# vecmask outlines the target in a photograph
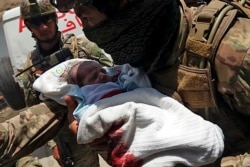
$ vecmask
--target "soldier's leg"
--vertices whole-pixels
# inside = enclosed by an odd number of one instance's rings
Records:
[[[16,162],[20,158],[29,154],[38,148],[47,143],[50,139],[54,138],[64,125],[66,121],[66,111],[65,107],[58,104],[52,101],[46,101],[48,102],[38,104],[31,107],[27,108],[18,115],[0,124],[0,166],[10,166]]]

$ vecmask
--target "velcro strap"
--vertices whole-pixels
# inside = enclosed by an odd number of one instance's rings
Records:
[[[201,56],[207,58],[211,58],[212,44],[208,44],[198,41],[193,38],[189,36],[187,39],[186,45],[186,49],[192,54],[192,53],[196,55],[197,56]]]
[[[203,69],[191,68],[186,66],[180,65],[179,69],[178,70],[178,86],[177,91],[181,96],[183,101],[186,106],[193,108],[200,108],[215,107],[216,105],[214,101],[214,95],[212,87],[211,74],[210,66],[207,67],[209,68]]]

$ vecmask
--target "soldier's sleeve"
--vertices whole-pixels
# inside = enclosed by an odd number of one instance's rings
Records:
[[[87,38],[83,37],[78,37],[77,39],[77,43],[78,47],[79,57],[85,57],[96,60],[100,63],[105,66],[113,66],[114,64],[112,58],[107,54],[102,50],[104,49],[99,48],[96,44],[88,40]],[[85,56],[82,56],[83,55]]]
[[[51,101],[46,101],[46,102],[27,108],[20,112],[20,114],[0,124],[0,166],[10,166],[15,163],[18,159],[31,153],[38,148],[45,144],[51,139],[55,137],[65,124],[66,120],[66,109],[64,106],[60,105],[55,102]]]

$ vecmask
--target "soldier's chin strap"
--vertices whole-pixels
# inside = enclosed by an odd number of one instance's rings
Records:
[[[45,62],[46,63],[52,67],[56,65],[69,59],[75,58],[74,57],[72,53],[69,48],[63,48],[58,51],[54,53],[49,56],[44,57],[42,60],[26,68],[22,71],[15,75],[15,77],[17,77],[21,75],[23,73],[29,70],[33,67],[37,65]]]

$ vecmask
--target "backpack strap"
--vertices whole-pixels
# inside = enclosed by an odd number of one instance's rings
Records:
[[[198,8],[194,13],[192,25],[186,41],[185,51],[183,56],[179,70],[179,78],[178,91],[182,97],[184,102],[185,103],[192,108],[209,108],[213,107],[217,108],[216,92],[214,80],[216,76],[213,70],[213,59],[219,44],[223,37],[230,27],[237,14],[237,10],[230,5],[224,2],[216,0],[212,0],[208,5],[203,5]],[[192,85],[187,85],[191,82],[185,82],[191,80]]]
[[[209,60],[213,60],[216,50],[222,38],[227,31],[231,24],[235,18],[238,11],[230,5],[222,1],[214,0],[206,6],[202,6],[200,12],[194,16],[193,23],[190,33],[187,39],[186,46],[186,52],[182,64],[199,68],[205,68],[206,62]],[[192,64],[191,62],[194,56],[197,64]],[[201,61],[196,61],[198,57]]]

